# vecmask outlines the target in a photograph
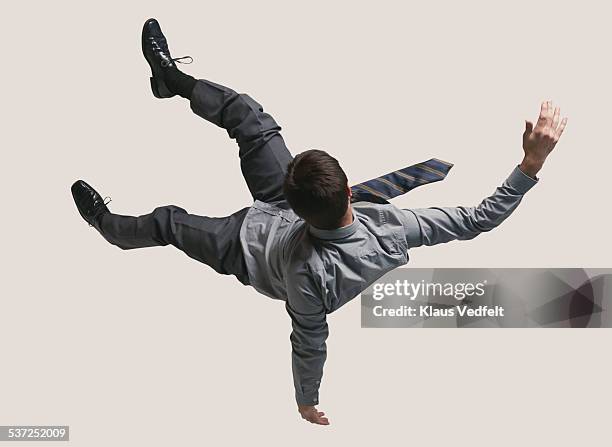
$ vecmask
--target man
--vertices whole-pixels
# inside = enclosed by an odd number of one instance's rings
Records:
[[[189,100],[193,111],[203,118],[225,129],[238,144],[242,171],[254,201],[253,205],[224,218],[213,218],[188,214],[184,209],[174,206],[157,207],[151,214],[135,217],[112,214],[99,194],[81,179],[73,184],[72,193],[80,215],[111,243],[123,249],[172,245],[223,274],[232,274],[241,282],[272,298],[284,301],[292,322],[292,363],[297,404],[303,418],[313,423],[326,425],[330,422],[316,407],[326,354],[327,315],[355,297],[385,273],[408,262],[408,250],[415,247],[473,238],[496,227],[514,211],[527,191],[538,182],[536,175],[563,132],[567,119],[559,120],[560,110],[544,101],[536,126],[527,121],[523,139],[524,158],[495,192],[475,207],[434,208],[403,210],[385,202],[356,199],[337,160],[321,150],[306,151],[293,158],[286,147],[276,121],[251,97],[206,80],[197,80],[178,70],[175,64],[185,58],[173,59],[159,25],[155,19],[149,19],[144,26],[142,37],[143,53],[152,70],[151,87],[156,98],[167,98],[178,95]]]

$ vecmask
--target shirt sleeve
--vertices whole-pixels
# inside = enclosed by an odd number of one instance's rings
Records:
[[[404,215],[404,226],[409,249],[424,245],[429,246],[456,240],[466,240],[474,238],[483,232],[489,231],[501,224],[518,206],[524,195],[528,191],[539,181],[538,177],[533,178],[523,173],[517,165],[501,186],[497,188],[493,194],[482,201],[477,207],[437,207],[402,210]]]
[[[318,393],[323,373],[323,367],[327,356],[326,341],[328,334],[328,327],[326,319],[326,313],[321,302],[307,295],[288,297],[286,308],[292,320],[292,332],[290,338],[292,346],[292,366],[296,400],[299,405],[318,405]]]

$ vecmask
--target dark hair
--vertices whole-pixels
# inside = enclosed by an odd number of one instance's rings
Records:
[[[283,186],[285,197],[296,214],[314,226],[321,229],[334,229],[339,227],[342,218],[345,214],[348,207],[347,177],[336,159],[325,152],[320,150],[310,150],[299,154],[290,162]]]

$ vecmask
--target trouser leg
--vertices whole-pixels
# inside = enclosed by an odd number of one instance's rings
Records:
[[[219,273],[235,275],[244,284],[248,284],[248,276],[239,237],[240,228],[248,210],[245,208],[227,217],[217,218],[189,214],[182,208],[175,206],[163,206],[155,209],[152,213],[136,217],[107,213],[98,220],[96,228],[108,242],[125,250],[146,247],[172,245],[181,250],[190,257],[208,265]]]
[[[254,199],[266,202],[274,202],[284,200],[282,187],[288,164],[293,159],[280,133],[281,128],[269,114],[265,112],[260,104],[246,94],[240,94],[229,88],[206,80],[198,80],[191,94],[190,102],[192,110],[199,116],[216,125],[227,130],[229,136],[237,141],[243,176]]]

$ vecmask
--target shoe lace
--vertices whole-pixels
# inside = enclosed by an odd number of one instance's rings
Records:
[[[103,201],[97,205],[96,205],[92,211],[93,220],[95,220],[102,211],[104,211],[104,207],[105,207],[112,201],[111,197],[105,196],[107,197],[104,197]],[[93,226],[90,222],[89,227]]]
[[[184,64],[190,64],[193,62],[193,58],[190,56],[182,56],[184,57],[174,58],[171,60],[174,62],[178,62]],[[185,62],[184,60],[187,60],[188,58],[189,62]]]
[[[161,64],[164,68],[170,65],[170,62],[177,62],[183,64],[190,64],[193,62],[193,58],[190,56],[182,56],[184,57],[172,58],[168,61],[169,60],[162,60]],[[190,60],[188,62],[184,61],[186,60]]]
[[[169,51],[167,45],[166,39],[163,37],[159,38],[149,37],[149,41],[150,40],[153,47],[153,51],[158,52],[169,55]],[[176,62],[184,64],[190,64],[193,62],[193,58],[190,56],[183,56],[183,57],[167,59],[164,58],[161,63],[162,66],[165,67],[169,66],[171,62]],[[189,62],[185,62],[185,60],[189,60]]]

